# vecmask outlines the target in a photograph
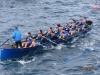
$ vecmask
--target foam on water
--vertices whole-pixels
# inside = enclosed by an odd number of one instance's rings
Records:
[[[75,37],[71,42],[72,43],[76,42],[77,41],[79,37]]]
[[[62,44],[58,44],[55,48],[55,49],[60,50],[62,50],[60,49],[67,47],[65,45],[61,43]]]
[[[36,60],[35,56],[32,60],[24,61],[26,60],[19,60],[18,62],[23,65],[28,64]]]

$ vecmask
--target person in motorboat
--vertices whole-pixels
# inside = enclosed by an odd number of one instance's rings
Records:
[[[27,35],[26,39],[24,39],[26,40],[22,42],[22,47],[26,47],[25,48],[31,45],[32,43],[32,38],[33,38],[30,32],[28,32]]]
[[[38,43],[37,43],[35,38],[32,39],[32,44],[29,46],[32,47],[38,46]]]
[[[15,39],[14,40],[14,42],[17,49],[19,45],[21,49],[22,48],[21,39],[21,33],[18,29],[18,27],[15,27],[15,29],[12,34],[11,38]]]
[[[60,39],[54,34],[56,33],[51,33],[51,37],[50,40],[55,40]]]

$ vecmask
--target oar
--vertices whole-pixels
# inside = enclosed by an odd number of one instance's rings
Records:
[[[57,43],[49,39],[46,39],[52,43],[56,44],[57,46]]]
[[[0,45],[0,47],[4,45],[7,41],[11,39],[10,37],[9,39],[8,39]]]
[[[43,47],[43,48],[47,48],[48,47],[41,44],[42,43],[37,42],[38,44],[39,45]]]

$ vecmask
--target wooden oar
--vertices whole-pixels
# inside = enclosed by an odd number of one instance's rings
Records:
[[[7,41],[11,39],[10,37],[9,39],[8,39],[0,45],[0,47],[4,45]]]

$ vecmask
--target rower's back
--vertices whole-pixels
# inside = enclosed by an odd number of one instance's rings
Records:
[[[21,32],[17,29],[15,29],[12,34],[12,39],[13,37],[14,41],[21,41]]]

